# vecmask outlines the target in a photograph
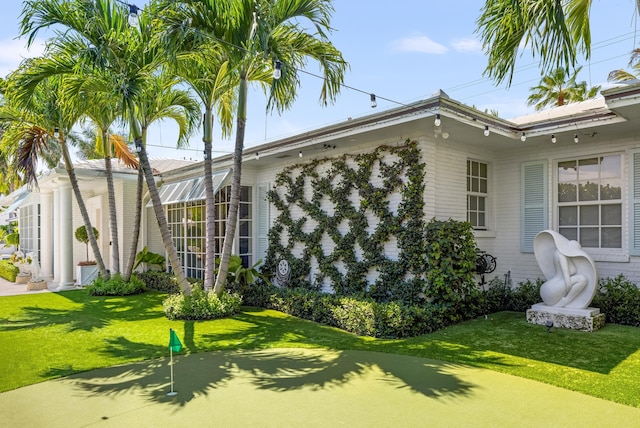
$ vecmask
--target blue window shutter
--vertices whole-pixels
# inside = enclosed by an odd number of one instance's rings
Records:
[[[630,153],[630,188],[630,199],[629,204],[630,208],[629,219],[629,254],[638,256],[640,253],[640,151],[635,151]]]
[[[269,213],[269,203],[267,200],[267,194],[269,189],[268,185],[258,187],[257,204],[257,253],[256,260],[260,259],[264,260],[268,249]]]
[[[521,252],[533,252],[533,242],[537,233],[548,228],[548,186],[547,161],[536,161],[538,162],[523,163],[521,169]]]

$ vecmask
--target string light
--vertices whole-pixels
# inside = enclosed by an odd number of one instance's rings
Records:
[[[139,9],[136,5],[129,4],[129,14],[128,21],[130,25],[134,27],[138,25],[138,15]]]
[[[260,158],[259,152],[256,152],[255,157],[256,160],[259,160]]]
[[[372,93],[371,95],[370,93],[370,102],[371,108],[373,108],[377,107],[376,95]]]
[[[554,145],[557,141],[555,134],[552,134],[551,139],[551,141]]]
[[[523,131],[520,138],[521,141],[524,142],[526,141],[526,135],[524,131]]]
[[[434,125],[437,127],[441,125],[441,118],[439,113],[438,112],[435,116]]]
[[[298,154],[299,158],[302,158],[303,156],[301,149]]]
[[[282,66],[282,65],[281,61],[277,60],[275,62],[274,72],[273,70],[273,78],[276,80],[280,79],[282,74],[281,70]]]
[[[579,139],[578,134],[575,134],[574,137],[574,143],[579,143]]]
[[[60,128],[56,127],[54,129],[54,136],[55,138],[59,138],[59,129]]]
[[[484,130],[484,136],[488,137],[490,134],[489,126],[487,125],[485,125]]]

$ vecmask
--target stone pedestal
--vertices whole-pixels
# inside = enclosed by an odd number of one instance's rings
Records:
[[[16,284],[26,284],[32,279],[31,274],[25,274],[21,273],[17,275],[15,281]]]
[[[32,290],[44,290],[48,288],[48,286],[47,281],[43,280],[36,280],[34,281],[29,281],[27,284],[27,290],[31,291]]]
[[[553,322],[553,327],[560,328],[566,328],[592,332],[597,330],[604,326],[605,322],[605,315],[601,313],[599,309],[590,307],[583,309],[579,309],[561,308],[548,306],[542,303],[539,303],[532,306],[526,313],[527,321],[530,323],[544,325],[549,321]]]

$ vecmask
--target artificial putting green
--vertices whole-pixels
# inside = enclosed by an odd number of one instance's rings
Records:
[[[273,311],[248,308],[233,318],[206,322],[170,322],[163,315],[161,305],[164,295],[155,293],[126,297],[91,297],[82,291],[0,297],[0,358],[6,370],[0,370],[0,389],[4,391],[84,371],[127,363],[166,357],[170,327],[176,331],[184,344],[182,355],[224,350],[229,351],[280,348],[319,348],[333,350],[373,351],[426,358],[488,369],[535,380],[634,407],[640,407],[640,329],[610,324],[595,333],[553,329],[549,334],[544,327],[528,324],[521,313],[499,313],[462,323],[431,334],[405,340],[382,340],[357,336]]]

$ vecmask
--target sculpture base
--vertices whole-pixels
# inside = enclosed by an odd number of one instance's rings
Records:
[[[549,321],[553,323],[553,327],[560,328],[565,328],[591,332],[602,328],[605,324],[605,315],[601,313],[598,308],[589,307],[585,309],[579,309],[563,308],[548,306],[542,303],[533,305],[526,313],[527,322],[535,324],[545,325]]]
[[[28,291],[39,290],[44,290],[48,288],[48,283],[44,280],[37,280],[33,281],[29,281],[27,285],[27,289]]]

